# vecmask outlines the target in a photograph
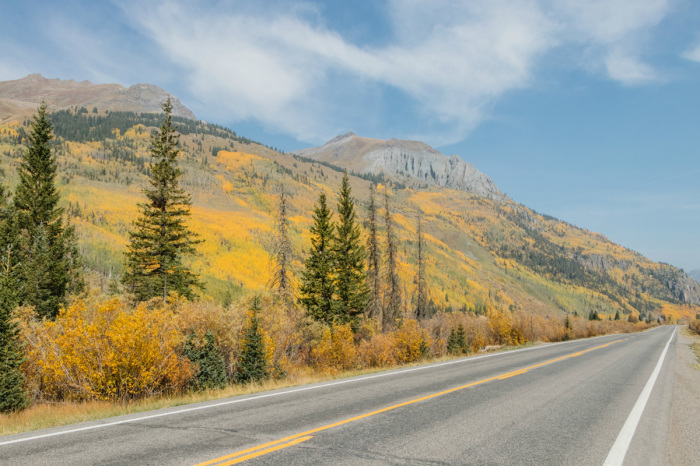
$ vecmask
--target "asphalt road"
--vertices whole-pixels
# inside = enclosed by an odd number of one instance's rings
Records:
[[[618,464],[664,464],[673,389],[675,327],[663,327],[639,334],[616,335],[541,346],[305,386],[4,437],[0,437],[0,464],[53,464],[57,465],[110,464],[231,464],[243,460],[250,464],[603,464],[607,459]],[[649,399],[639,409],[646,390]],[[636,425],[634,411],[641,415]]]

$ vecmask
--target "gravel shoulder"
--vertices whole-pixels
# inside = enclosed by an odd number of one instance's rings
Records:
[[[700,442],[698,442],[698,432],[700,432],[700,363],[691,348],[692,343],[700,343],[700,336],[692,335],[686,327],[678,331],[678,340],[675,346],[675,366],[673,398],[671,410],[670,431],[667,446],[667,463],[671,465],[696,465],[700,456]]]

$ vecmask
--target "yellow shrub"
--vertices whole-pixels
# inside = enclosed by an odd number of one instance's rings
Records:
[[[80,300],[61,312],[55,321],[25,322],[23,334],[27,342],[27,359],[25,366],[30,385],[41,390],[43,397],[54,400],[72,399],[77,400],[92,399],[123,400],[143,397],[161,393],[178,391],[184,388],[192,375],[192,368],[189,361],[180,357],[177,350],[182,338],[173,324],[173,314],[162,308],[150,310],[143,303],[130,313],[117,298],[100,303],[86,303]]]
[[[354,342],[354,338],[350,323],[342,325],[334,325],[330,328],[325,329],[321,340],[316,347],[311,350],[311,356],[314,366],[323,372],[334,373],[355,368],[357,363],[357,353]]]
[[[361,342],[358,353],[359,360],[361,365],[366,368],[375,367],[383,367],[395,365],[397,361],[395,356],[396,352],[395,340],[393,335],[389,334],[378,334],[373,336],[369,340],[365,340]]]
[[[522,331],[514,325],[512,317],[509,312],[503,312],[496,310],[491,310],[489,313],[489,323],[495,343],[499,345],[505,345],[509,346],[522,344],[525,340]]]
[[[430,338],[426,331],[420,327],[416,320],[411,319],[404,322],[402,326],[394,332],[394,337],[396,349],[396,360],[400,363],[405,363],[414,362],[418,360],[427,353],[430,346]]]

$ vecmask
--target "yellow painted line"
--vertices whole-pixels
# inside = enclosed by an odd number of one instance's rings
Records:
[[[235,464],[260,456],[285,448],[310,440],[310,439],[314,437],[309,435],[299,438],[293,440],[287,443],[282,444],[271,447],[260,451],[236,458],[234,460],[219,464],[218,466],[226,466]]]
[[[237,458],[232,462],[224,463],[218,466],[233,464],[251,458],[275,451],[310,439],[312,434],[393,410],[416,403],[434,398],[495,380],[502,380],[513,376],[522,374],[532,369],[577,356],[596,350],[604,348],[625,340],[616,340],[609,343],[585,350],[560,357],[527,367],[474,382],[428,395],[367,413],[313,429],[254,447],[201,463],[195,466],[206,466],[219,463],[228,459]],[[259,449],[272,445],[277,445],[263,450]],[[257,452],[242,457],[247,452]],[[294,439],[301,441],[293,443]]]
[[[511,377],[523,374],[527,372],[527,370],[520,370],[502,375],[499,377],[498,378],[499,380],[503,380]]]

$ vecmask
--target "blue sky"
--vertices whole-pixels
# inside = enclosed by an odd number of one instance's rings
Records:
[[[241,134],[288,151],[319,144],[349,130],[368,137],[421,139],[448,155],[458,154],[489,175],[506,194],[527,206],[600,233],[647,256],[689,270],[700,268],[700,27],[700,2],[693,0],[450,0],[336,1],[88,1],[66,0],[59,2],[4,2],[0,25],[0,80],[17,79],[34,72],[47,77],[129,85],[145,82],[155,84],[178,96],[199,118],[229,126]]]

